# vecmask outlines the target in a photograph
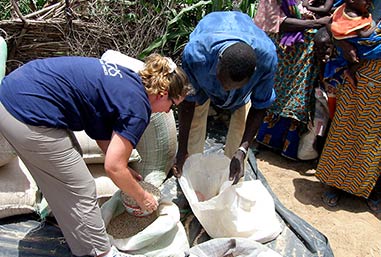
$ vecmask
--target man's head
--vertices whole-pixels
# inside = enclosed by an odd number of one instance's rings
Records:
[[[232,45],[225,49],[225,50],[219,58],[217,69],[217,78],[223,86],[224,90],[228,91],[234,89],[240,88],[247,84],[254,72],[256,67],[256,56],[253,48],[247,44],[242,42],[239,42]]]

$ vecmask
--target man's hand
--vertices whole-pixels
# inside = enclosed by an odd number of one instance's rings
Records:
[[[232,185],[237,184],[241,177],[243,177],[244,173],[244,164],[245,154],[243,151],[239,150],[237,150],[235,154],[233,156],[230,163],[230,169],[229,180],[234,180]]]
[[[135,180],[139,181],[143,180],[143,178],[141,174],[140,174],[136,171],[130,167],[128,167],[129,170],[132,176],[133,176]]]
[[[187,157],[188,157],[188,154],[178,154],[176,158],[175,164],[171,167],[170,171],[176,178],[180,178],[182,176],[182,172],[183,166]]]

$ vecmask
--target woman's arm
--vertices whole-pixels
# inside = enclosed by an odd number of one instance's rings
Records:
[[[377,26],[378,25],[374,26],[366,30],[364,29],[358,30],[358,33],[357,33],[359,37],[366,38],[370,37],[373,32],[374,34],[374,32],[377,27]]]
[[[128,166],[128,161],[132,151],[133,147],[130,141],[125,138],[114,132],[111,140],[106,151],[104,167],[107,174],[114,183],[124,192],[130,196],[135,199],[139,206],[144,210],[151,211],[156,210],[158,204],[152,195],[144,190],[137,181],[134,176],[134,171],[130,170]]]
[[[332,17],[326,16],[315,20],[305,20],[294,18],[287,17],[282,23],[280,26],[280,31],[283,32],[296,32],[303,31],[306,29],[314,28],[318,28],[322,27],[326,25],[330,22],[331,18]]]

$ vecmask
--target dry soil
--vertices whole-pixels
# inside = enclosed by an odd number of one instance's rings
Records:
[[[279,199],[285,206],[327,236],[335,257],[381,257],[381,214],[376,215],[369,211],[365,200],[349,195],[343,196],[337,206],[333,208],[324,205],[321,199],[321,195],[325,190],[325,186],[318,181],[314,175],[316,162],[298,162],[287,159],[278,154],[266,149],[259,148],[259,153],[256,157],[258,166]]]

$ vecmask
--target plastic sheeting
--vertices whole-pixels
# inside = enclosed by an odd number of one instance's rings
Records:
[[[27,216],[17,216],[5,218],[0,220],[0,256],[54,256],[58,257],[63,256],[72,256],[68,247],[58,227],[51,222],[47,221],[39,221],[35,215],[29,215]],[[274,240],[265,244],[266,246],[284,256],[311,257],[332,257],[334,256],[326,236],[320,232],[315,228],[285,207],[278,199],[271,189],[263,175],[258,169],[255,157],[252,151],[249,151],[249,169],[253,170],[247,174],[261,180],[262,182],[272,195],[274,199],[277,215],[285,226],[281,234]],[[182,222],[187,232],[189,242],[191,247],[206,241],[210,240],[210,238],[190,211],[186,209],[186,200],[179,189],[175,201],[178,205],[182,214]],[[176,185],[176,181],[172,177],[167,183],[171,183]]]

